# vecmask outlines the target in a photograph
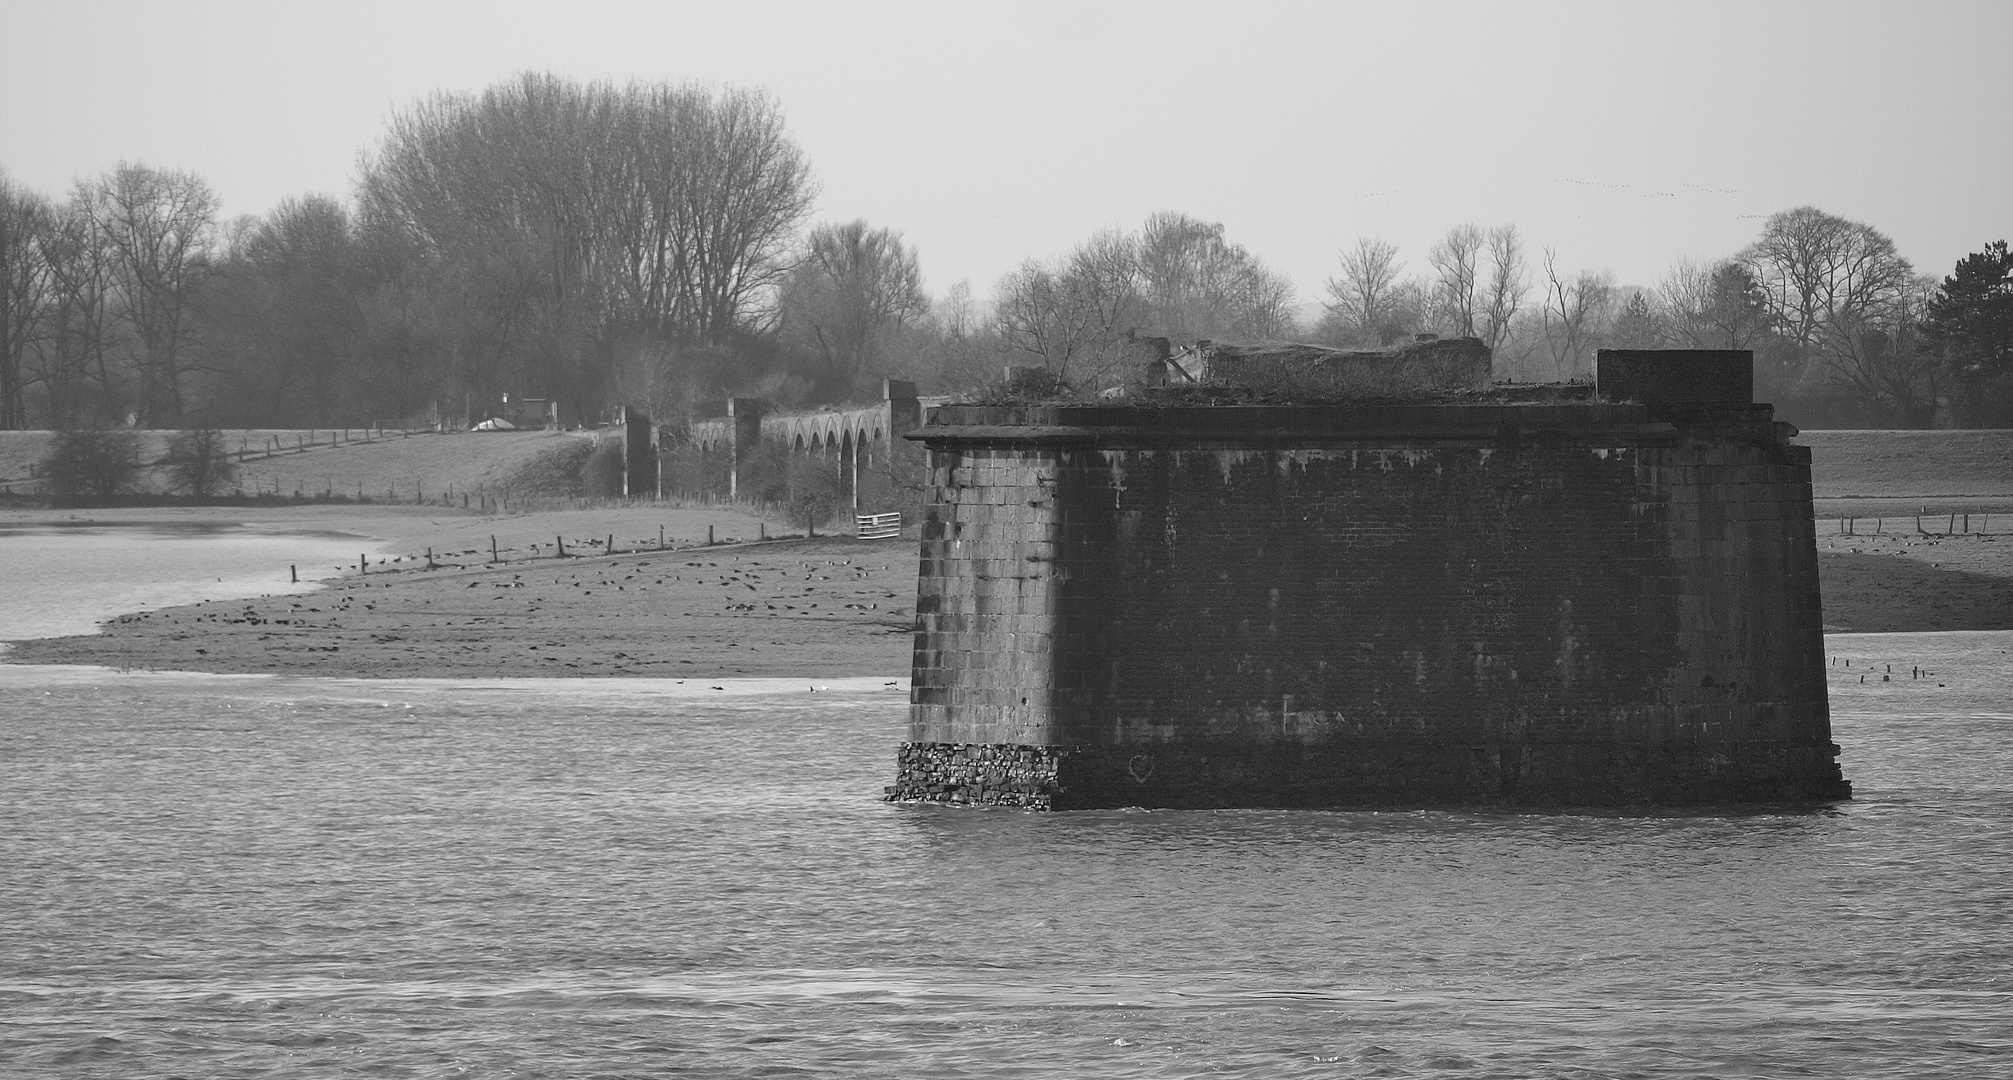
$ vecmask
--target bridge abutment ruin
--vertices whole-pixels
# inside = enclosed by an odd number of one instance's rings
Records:
[[[914,436],[929,448],[930,494],[924,522],[910,724],[890,799],[1045,808],[1510,805],[1551,806],[1804,802],[1850,797],[1830,735],[1807,451],[1751,397],[1751,360],[1743,354],[1604,353],[1600,393],[1457,403],[1305,406],[942,406]]]

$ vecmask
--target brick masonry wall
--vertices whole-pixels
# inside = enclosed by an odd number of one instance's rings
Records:
[[[1355,444],[1341,432],[1318,438],[1253,438],[1254,448],[1183,447],[1162,432],[1152,439],[1034,424],[1019,445],[998,425],[974,443],[940,440],[932,450],[933,501],[926,514],[910,744],[1053,746],[1058,762],[1051,805],[1628,804],[1815,800],[1845,795],[1830,743],[1806,451],[1786,445],[1763,414],[1685,424],[1543,425],[1562,405],[1478,441],[1457,410],[1438,410],[1417,436]],[[958,782],[923,791],[901,767],[891,797],[957,801]],[[1462,430],[1462,438],[1431,438],[1433,427]]]
[[[1051,456],[1037,449],[930,453],[930,502],[925,508],[916,612],[918,626],[912,672],[912,742],[1043,745],[1057,741],[1053,726],[1054,644],[1063,531],[1055,500],[1059,473]]]

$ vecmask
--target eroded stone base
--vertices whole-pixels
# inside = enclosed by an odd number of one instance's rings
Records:
[[[1059,747],[946,743],[903,743],[898,753],[897,783],[886,788],[885,801],[991,805],[1041,810],[1053,809],[1059,766],[1069,750]]]
[[[897,781],[886,789],[886,800],[1062,810],[1136,806],[1173,808],[1514,806],[1597,807],[1822,803],[1852,797],[1836,763],[1837,747],[1750,741],[1699,746],[1648,747],[1595,743],[1508,745],[1412,743],[1318,747],[1221,742],[1134,748],[905,743],[899,752]]]

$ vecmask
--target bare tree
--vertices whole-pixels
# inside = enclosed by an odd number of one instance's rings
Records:
[[[1223,246],[1221,226],[1195,220],[1179,213],[1159,213],[1148,218],[1140,233],[1136,251],[1143,298],[1152,311],[1158,328],[1171,337],[1184,341],[1209,336],[1218,317],[1210,302],[1221,298],[1211,295]]]
[[[1226,241],[1222,224],[1200,221],[1178,213],[1158,213],[1147,219],[1134,242],[1139,286],[1151,327],[1174,339],[1278,337],[1293,332],[1294,296],[1290,281],[1266,267],[1241,246]]]
[[[40,383],[46,400],[49,426],[59,429],[87,427],[117,416],[118,390],[110,357],[118,338],[111,249],[90,215],[88,190],[81,184],[70,201],[53,211],[38,242],[48,277],[42,329],[34,354],[34,369],[28,381]],[[92,382],[98,385],[95,393],[86,392]]]
[[[1353,249],[1340,255],[1342,273],[1325,281],[1329,298],[1324,307],[1335,336],[1368,345],[1390,345],[1401,332],[1394,318],[1401,304],[1397,247],[1375,238],[1360,237]]]
[[[239,389],[220,411],[247,421],[307,426],[331,423],[334,416],[361,396],[356,384],[364,378],[361,344],[364,340],[360,255],[348,211],[332,197],[314,195],[284,199],[269,215],[227,228],[228,250],[205,307],[210,352]]]
[[[970,337],[980,331],[983,316],[980,303],[975,301],[969,280],[962,280],[946,290],[933,306],[933,312],[944,336],[955,341]]]
[[[929,312],[929,300],[922,288],[919,261],[914,248],[903,244],[899,233],[858,220],[840,225],[820,225],[810,232],[807,252],[783,285],[781,300],[784,331],[816,352],[829,370],[844,378],[855,392],[865,389],[860,381],[885,372],[894,342]]]
[[[1761,288],[1747,268],[1732,260],[1702,265],[1680,260],[1657,289],[1675,341],[1693,349],[1755,349],[1770,332],[1766,301]]]
[[[1065,262],[1064,282],[1073,304],[1084,312],[1089,333],[1085,343],[1098,360],[1100,369],[1111,359],[1117,338],[1145,316],[1141,293],[1140,244],[1136,239],[1115,230],[1103,230],[1077,246]]]
[[[692,161],[683,178],[682,197],[673,204],[680,212],[682,319],[700,340],[716,345],[726,343],[763,303],[784,272],[780,258],[816,194],[807,160],[784,129],[781,111],[773,99],[758,91],[728,90],[716,95],[700,92],[705,101],[689,142]]]
[[[1288,277],[1263,266],[1254,260],[1249,270],[1239,276],[1236,300],[1240,327],[1246,336],[1260,339],[1284,339],[1297,336],[1300,331],[1296,290]]]
[[[1017,352],[1002,337],[992,306],[975,299],[969,282],[961,281],[948,289],[936,302],[931,320],[934,338],[931,354],[935,361],[931,379],[947,386],[977,389],[998,378],[1002,367]]]
[[[1091,332],[1092,317],[1074,302],[1064,271],[1031,259],[1002,278],[995,288],[994,323],[997,331],[1009,347],[1024,354],[1065,378],[1073,361],[1084,351]]]
[[[1514,223],[1490,230],[1487,237],[1490,275],[1481,292],[1481,335],[1492,350],[1498,348],[1510,331],[1512,323],[1529,291],[1521,240]]]
[[[1477,337],[1478,260],[1487,241],[1483,231],[1471,223],[1457,226],[1430,249],[1428,258],[1435,274],[1433,297],[1436,318],[1445,329],[1456,336]]]
[[[26,392],[30,348],[42,328],[47,295],[48,267],[40,244],[50,225],[51,211],[45,199],[14,184],[4,173],[0,173],[0,429],[19,429],[27,427]]]
[[[1847,388],[1860,401],[1867,418],[1879,423],[1919,428],[1933,427],[1944,391],[1953,383],[1948,365],[1932,350],[1922,347],[1919,331],[1935,288],[1935,279],[1925,275],[1914,276],[1876,308],[1830,327],[1825,336],[1822,361],[1834,384]]]
[[[1898,354],[1884,350],[1877,362],[1868,351],[1866,333],[1877,332],[1890,341],[1908,317],[1919,292],[1917,275],[1887,237],[1870,227],[1805,206],[1770,216],[1760,237],[1735,258],[1757,285],[1771,328],[1792,345],[1801,378],[1815,372],[1852,386],[1877,400],[1887,393],[1888,380],[1868,378],[1865,365],[1893,361]]]
[[[1612,308],[1615,291],[1612,275],[1583,270],[1569,279],[1562,276],[1556,267],[1556,248],[1546,247],[1543,261],[1546,284],[1542,321],[1545,337],[1550,349],[1555,374],[1570,378],[1583,376],[1592,369],[1589,353]]]
[[[1760,237],[1737,256],[1761,286],[1771,319],[1798,345],[1811,348],[1821,339],[1826,324],[1842,312],[1865,307],[1894,285],[1891,242],[1868,227],[1805,206],[1770,216]]]
[[[218,201],[208,184],[194,174],[123,163],[87,188],[88,212],[110,251],[112,275],[118,289],[121,317],[131,331],[134,350],[132,361],[139,380],[136,415],[139,426],[180,426],[184,408],[184,377],[193,357],[187,347],[197,294],[210,278]]]
[[[409,252],[435,281],[438,311],[473,301],[468,317],[437,320],[444,329],[483,327],[477,338],[454,338],[448,371],[477,369],[488,377],[585,398],[597,396],[615,360],[648,340],[675,347],[667,356],[696,356],[706,349],[738,350],[749,335],[774,326],[776,293],[790,265],[786,255],[815,193],[807,163],[772,99],[757,91],[666,84],[586,85],[549,75],[525,74],[475,95],[438,95],[395,116],[388,134],[364,161],[360,192],[363,230],[397,237],[385,247]],[[488,358],[471,369],[461,354]]]

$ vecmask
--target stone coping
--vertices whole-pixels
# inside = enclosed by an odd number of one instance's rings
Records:
[[[905,437],[934,445],[1007,443],[1115,448],[1168,446],[1297,447],[1399,440],[1509,445],[1519,441],[1622,446],[1665,446],[1677,442],[1683,429],[1705,426],[1745,428],[1747,437],[1780,441],[1788,435],[1772,429],[1772,405],[1705,406],[1677,416],[1645,405],[1601,403],[1529,404],[1490,403],[1461,405],[1218,406],[1140,407],[1092,405],[1046,405],[1024,406],[948,405],[933,409],[924,426]]]

